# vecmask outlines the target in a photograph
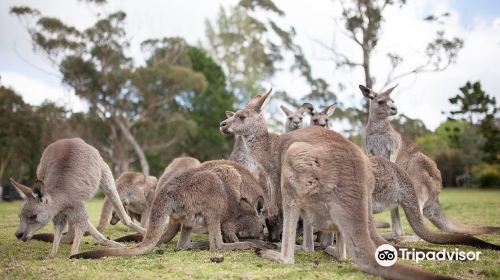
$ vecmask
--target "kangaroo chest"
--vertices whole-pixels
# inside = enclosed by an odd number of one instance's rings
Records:
[[[367,134],[365,140],[365,148],[368,154],[372,156],[380,156],[387,159],[391,159],[391,155],[396,155],[399,149],[399,140],[391,135],[386,133],[373,133],[371,134]]]

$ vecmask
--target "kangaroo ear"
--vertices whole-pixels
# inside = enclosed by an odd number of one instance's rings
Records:
[[[272,88],[269,88],[271,89],[258,100],[257,101],[254,108],[257,112],[261,112],[264,107],[266,106],[270,99],[270,97],[272,93]]]
[[[309,115],[313,115],[314,113],[314,106],[312,104],[308,103],[304,103],[302,106]]]
[[[37,180],[33,185],[33,196],[41,202],[44,200],[44,192],[43,190],[44,186],[43,181],[39,180]]]
[[[381,94],[390,95],[394,89],[399,85],[397,83],[396,85],[388,89]]]
[[[262,214],[264,210],[264,198],[261,196],[259,196],[256,201],[255,206],[256,210],[258,215]]]
[[[302,105],[298,110],[297,112],[302,115],[304,115],[304,114],[306,110]]]
[[[280,107],[283,112],[284,112],[286,116],[290,116],[291,113],[292,115],[292,111],[285,107],[286,106],[281,105]]]
[[[230,118],[231,117],[235,114],[234,112],[230,111],[225,111],[226,117]]]
[[[332,115],[335,110],[337,106],[336,103],[333,104],[326,107],[325,108],[323,111],[323,113],[325,113],[329,118]]]
[[[27,196],[31,196],[33,193],[33,191],[28,187],[20,183],[19,183],[12,178],[10,178],[10,181],[13,186],[14,186],[25,195]]]
[[[359,87],[361,91],[365,97],[370,99],[374,99],[377,95],[373,90],[365,86],[361,85],[359,85]]]

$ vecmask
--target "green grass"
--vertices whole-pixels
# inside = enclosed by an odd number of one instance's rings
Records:
[[[52,260],[45,260],[52,244],[35,241],[25,243],[15,239],[14,235],[18,222],[19,202],[10,203],[0,202],[0,279],[121,279],[125,278],[140,279],[160,278],[179,279],[226,279],[230,278],[243,279],[267,278],[282,279],[304,279],[308,278],[331,279],[375,279],[375,277],[362,273],[349,261],[340,263],[320,251],[310,254],[296,252],[296,265],[281,265],[258,257],[251,251],[243,251],[216,253],[205,251],[174,251],[175,241],[142,256],[123,258],[109,258],[98,260],[69,260],[69,245],[61,245],[58,257]],[[500,190],[480,190],[460,189],[458,190],[445,190],[441,195],[443,207],[450,216],[464,223],[475,224],[500,225]],[[468,279],[500,279],[500,253],[483,249],[480,260],[467,262],[449,261],[436,262],[428,261],[421,262],[417,266],[433,272]],[[102,200],[97,199],[89,202],[87,206],[93,221],[97,225]],[[105,235],[114,238],[129,233],[122,225],[108,226]],[[95,244],[90,237],[85,237],[80,250],[85,251],[102,247]],[[424,242],[405,244],[412,246],[438,249],[445,248],[454,250],[455,246],[433,246]],[[483,239],[500,245],[500,235],[481,235]],[[211,256],[224,254],[224,262],[217,264],[210,262]],[[389,221],[389,214],[385,212],[375,217],[379,220]],[[407,234],[412,231],[404,219],[404,227]],[[48,225],[40,232],[50,232],[53,225]],[[460,246],[459,249],[475,251],[472,247]],[[198,240],[206,236],[196,236]]]

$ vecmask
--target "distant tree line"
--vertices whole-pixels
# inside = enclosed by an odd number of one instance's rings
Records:
[[[0,179],[3,183],[9,175],[19,178],[33,178],[37,162],[44,147],[56,139],[67,137],[81,137],[100,150],[117,175],[127,170],[135,170],[158,176],[171,159],[183,155],[195,156],[202,161],[227,157],[232,147],[232,139],[223,137],[218,130],[218,124],[225,116],[224,112],[240,106],[256,93],[264,90],[279,72],[287,71],[304,80],[310,89],[299,101],[278,88],[275,98],[296,106],[306,101],[322,105],[337,102],[337,97],[327,81],[314,77],[312,68],[295,39],[295,27],[278,24],[279,19],[287,15],[270,0],[241,0],[237,5],[227,9],[221,8],[215,21],[206,21],[206,44],[190,45],[181,37],[155,38],[142,42],[141,47],[146,57],[145,64],[134,60],[127,54],[130,43],[125,28],[126,14],[121,11],[98,15],[94,25],[82,30],[67,24],[56,18],[44,16],[37,10],[23,6],[12,7],[10,13],[18,17],[30,36],[35,50],[47,57],[60,74],[62,83],[74,91],[88,106],[88,111],[81,113],[70,112],[50,102],[37,106],[29,106],[11,88],[0,87],[1,100],[0,117]],[[412,119],[402,114],[392,121],[396,129],[419,143],[424,150],[436,160],[446,186],[467,185],[500,186],[499,153],[499,127],[496,100],[483,91],[479,82],[468,83],[449,101],[458,108],[448,114],[450,118],[434,132],[429,131],[421,120]],[[426,72],[443,71],[454,62],[464,42],[459,38],[446,38],[443,29],[427,44],[421,64],[403,66],[404,58],[393,52],[387,52],[387,60],[391,67],[386,79],[378,82],[373,76],[371,60],[383,30],[384,12],[388,6],[404,6],[406,1],[370,1],[347,0],[338,2],[343,11],[341,17],[335,21],[362,55],[362,60],[358,61],[337,51],[334,46],[321,45],[331,51],[335,68],[351,70],[358,68],[363,70],[365,84],[371,87],[383,87],[404,77]],[[361,144],[361,133],[367,117],[366,103],[350,109],[340,103],[337,118],[349,122],[351,129],[341,131],[357,144]],[[442,27],[449,14],[443,14],[422,19]],[[281,121],[280,114],[271,114],[271,128],[278,128]],[[105,0],[86,0],[96,5],[106,5]],[[346,90],[343,81],[337,81],[337,91]]]

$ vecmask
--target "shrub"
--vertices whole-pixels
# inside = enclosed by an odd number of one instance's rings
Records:
[[[485,163],[474,166],[471,171],[474,181],[479,187],[484,188],[500,188],[500,164],[488,164]]]

